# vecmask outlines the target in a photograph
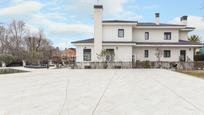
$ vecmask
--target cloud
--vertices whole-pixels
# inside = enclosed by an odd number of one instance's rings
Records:
[[[143,16],[137,15],[135,13],[128,11],[124,12],[121,12],[120,15],[118,15],[114,16],[115,19],[120,20],[142,20],[143,18]]]
[[[197,28],[196,29],[196,30],[190,33],[190,36],[192,34],[196,34],[200,36],[203,42],[204,40],[204,17],[198,16],[189,16],[188,19],[188,26],[193,27]],[[180,17],[177,17],[172,20],[168,22],[172,23],[180,24]]]
[[[40,0],[11,0],[12,6],[6,8],[0,9],[1,10],[0,15],[4,16],[8,16],[12,17],[13,15],[17,15],[18,17],[23,16],[24,16],[22,19],[26,19],[24,15],[29,15],[27,19],[25,20],[28,20],[30,25],[34,25],[36,24],[47,28],[53,32],[58,33],[93,33],[93,27],[89,24],[90,25],[80,23],[82,19],[83,15],[88,17],[84,17],[86,20],[89,16],[89,20],[93,14],[93,6],[95,3],[91,0],[79,0],[75,1],[75,0],[66,1],[50,0],[50,2],[40,2]],[[102,3],[104,7],[104,15],[108,17],[108,16],[112,19],[113,17],[118,19],[133,20],[137,20],[142,18],[143,17],[137,15],[133,12],[129,11],[125,11],[124,4],[128,2],[130,0],[117,0],[117,2],[114,0],[104,0],[100,2]],[[61,6],[59,9],[59,5]]]
[[[128,17],[130,20],[131,18],[135,19],[135,17],[140,18],[142,17],[135,14],[137,13],[132,11],[127,11],[124,6],[131,0],[101,0],[99,4],[102,4],[104,8],[103,11],[104,17],[113,18],[119,17],[119,15],[121,19],[124,19]],[[96,4],[92,1],[94,0],[80,0],[74,1],[72,0],[71,4],[70,2],[68,7],[68,4],[66,7],[67,12],[76,12],[74,13],[79,15],[78,16],[84,15],[89,16],[93,15],[93,5]],[[123,14],[128,13],[125,15]],[[124,15],[121,15],[122,14]],[[131,15],[128,15],[129,14]],[[123,16],[125,17],[122,17]]]
[[[70,43],[73,41],[69,40],[63,40],[60,42],[55,44],[55,46],[60,48],[60,50],[64,50],[64,49],[69,47],[73,47],[74,46]]]
[[[12,3],[17,4],[15,3],[20,3],[25,1],[27,0],[10,0]]]
[[[34,32],[35,33],[39,32],[39,29],[41,28],[37,28],[31,25],[26,24],[28,25],[25,26],[29,29],[30,32]]]
[[[48,0],[50,1],[42,0],[9,0],[6,5],[3,5],[4,8],[0,8],[0,16],[6,18],[4,19],[8,22],[13,19],[17,19],[24,20],[32,31],[38,31],[37,27],[38,28],[44,29],[46,35],[50,39],[56,44],[60,46],[65,46],[64,43],[65,39],[72,39],[72,41],[87,38],[93,37],[93,17],[92,19],[93,13],[93,5],[95,4],[94,0]],[[130,3],[128,2],[132,0],[100,0],[104,7],[104,12],[103,10],[104,18],[115,19],[134,20],[138,20],[143,17],[138,15],[134,10],[130,10],[124,5]]]
[[[204,17],[196,16],[189,16],[188,19],[188,26],[196,27],[198,29],[204,29]],[[169,22],[173,23],[180,24],[180,17],[177,17],[175,18],[171,21]]]
[[[70,33],[92,33],[93,31],[92,26],[91,26],[84,24],[71,24],[61,23],[49,22],[48,25],[49,28],[54,31],[58,33],[67,33],[65,32]]]
[[[47,27],[50,31],[55,33],[58,34],[68,34],[73,33],[77,34],[82,33],[80,34],[85,33],[91,33],[89,34],[93,33],[93,27],[91,25],[83,24],[70,24],[62,22],[56,22],[51,20],[45,16],[40,14],[37,14],[32,16],[31,23],[35,24],[42,25],[45,27]]]
[[[157,4],[148,4],[145,6],[143,6],[143,9],[150,9],[150,10],[159,8],[159,5]]]
[[[102,3],[104,6],[104,12],[108,15],[115,15],[113,16],[118,15],[120,15],[118,14],[124,11],[124,4],[127,3],[125,2],[129,0],[124,1],[126,0],[117,0],[117,2],[114,0],[103,0]]]
[[[43,5],[39,2],[33,1],[25,1],[23,2],[23,0],[16,0],[13,2],[22,2],[21,4],[16,5],[5,8],[0,9],[1,12],[0,13],[1,16],[5,16],[18,15],[23,15],[28,14],[33,12],[38,11],[42,8]]]

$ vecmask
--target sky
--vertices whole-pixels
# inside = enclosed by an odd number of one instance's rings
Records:
[[[67,47],[73,47],[70,42],[83,39],[93,38],[93,6],[97,0],[0,0],[0,23],[9,23],[13,20],[22,20],[26,22],[26,24],[31,30],[36,31],[39,29],[43,29],[45,33],[47,38],[53,42],[54,46],[57,46],[63,49]],[[154,22],[154,13],[159,12],[162,23],[180,23],[179,18],[184,15],[189,15],[188,26],[196,27],[196,30],[189,34],[196,34],[200,36],[203,42],[204,40],[204,0],[99,0],[100,4],[104,5],[103,19],[131,20],[142,22]]]

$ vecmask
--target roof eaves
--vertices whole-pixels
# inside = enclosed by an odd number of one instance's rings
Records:
[[[122,20],[103,20],[103,23],[138,23],[138,21],[134,21]]]
[[[94,43],[94,38],[90,38],[92,39],[79,40],[79,41],[70,42],[74,44],[79,43]]]
[[[161,23],[158,25],[156,23],[148,22],[140,22],[142,23],[138,23],[138,26],[184,26],[186,25],[174,24]]]
[[[137,44],[141,45],[140,44],[144,45],[148,44],[147,45],[149,44],[152,45],[204,45],[204,44],[196,42],[192,42],[183,40],[179,40],[179,42],[172,42],[168,43],[164,42],[136,42],[136,44]]]

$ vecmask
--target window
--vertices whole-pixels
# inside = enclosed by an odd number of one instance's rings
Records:
[[[149,32],[145,32],[145,40],[149,40]]]
[[[124,29],[118,29],[118,37],[120,38],[124,38]]]
[[[171,51],[169,50],[164,50],[164,58],[168,58],[171,57]]]
[[[86,61],[91,61],[91,49],[84,49],[83,52],[83,60]]]
[[[149,52],[150,51],[146,50],[144,52],[144,57],[147,58],[149,57]]]
[[[165,32],[164,35],[164,40],[171,40],[171,32]]]

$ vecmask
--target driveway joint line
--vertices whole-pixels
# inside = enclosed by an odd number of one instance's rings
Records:
[[[199,111],[204,114],[204,111],[194,104],[186,99],[182,96],[181,96],[167,86],[162,83],[159,81],[155,79],[151,78],[153,80],[159,84],[163,87],[167,88],[168,90],[181,99],[185,102],[187,103]]]

